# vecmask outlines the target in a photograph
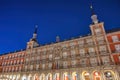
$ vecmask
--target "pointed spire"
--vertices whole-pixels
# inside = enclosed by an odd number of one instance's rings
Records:
[[[38,26],[39,25],[35,25],[35,29],[34,33],[37,34]]]
[[[37,41],[37,35],[38,25],[35,25],[35,30],[33,34],[32,40]]]
[[[91,14],[94,15],[95,14],[94,11],[92,3],[91,3],[90,7],[91,11]]]
[[[91,16],[92,21],[94,24],[98,23],[97,15],[95,14],[92,3],[90,6],[90,7],[92,15]]]

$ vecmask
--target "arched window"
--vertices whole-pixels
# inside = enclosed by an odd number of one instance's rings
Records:
[[[110,71],[107,71],[104,73],[106,80],[116,80],[114,78],[114,74]]]
[[[96,71],[93,73],[93,79],[96,80],[101,80],[101,77],[100,72]]]
[[[84,49],[81,49],[79,50],[80,56],[85,56],[85,50]]]
[[[63,58],[67,58],[67,52],[63,52]]]
[[[75,51],[76,50],[71,50],[71,57],[75,57],[75,53],[76,55]]]
[[[84,72],[82,73],[83,79],[84,80],[90,80],[90,74],[88,72]]]

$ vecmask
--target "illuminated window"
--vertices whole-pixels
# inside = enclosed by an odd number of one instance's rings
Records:
[[[75,50],[71,50],[71,56],[74,57],[75,55]]]
[[[116,52],[120,52],[120,44],[116,44],[118,45],[115,45]]]
[[[39,68],[39,64],[36,65],[36,70],[40,69]]]
[[[85,50],[84,49],[81,49],[79,50],[80,56],[85,56]]]
[[[95,31],[96,35],[101,34],[101,28],[96,28]]]
[[[104,44],[103,46],[99,46],[99,50],[102,52],[106,52],[107,50],[106,46]]]
[[[52,60],[52,54],[49,55],[49,60]]]
[[[110,60],[108,56],[104,57],[102,57],[102,60],[103,64],[108,65],[109,65]]]
[[[67,61],[64,61],[63,63],[63,67],[66,68],[67,68]]]
[[[52,67],[52,63],[49,63],[48,66],[50,70]]]
[[[97,64],[97,59],[95,58],[90,58],[90,62],[92,66],[96,66]]]
[[[67,58],[67,52],[63,52],[63,57],[66,58]]]
[[[119,41],[118,36],[112,36],[113,43],[114,42],[118,42]]]
[[[72,66],[74,67],[76,64],[76,60],[72,60],[71,63]]]
[[[42,64],[42,69],[45,69],[45,64]]]
[[[33,65],[30,65],[30,70],[33,70]]]

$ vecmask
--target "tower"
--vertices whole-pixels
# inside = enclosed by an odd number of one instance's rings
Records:
[[[108,44],[108,39],[107,41],[106,33],[104,27],[104,23],[103,22],[99,22],[99,21],[96,14],[95,13],[93,9],[93,8],[92,4],[90,7],[92,15],[91,14],[92,24],[90,26],[91,31],[93,40],[94,40],[95,47],[97,55],[98,61],[99,59],[99,64],[102,65],[100,64],[104,65],[108,65],[112,63],[113,61],[112,56],[111,58],[111,53],[110,48]]]
[[[31,49],[36,47],[39,46],[37,39],[37,34],[38,26],[36,24],[35,28],[35,32],[34,30],[33,37],[29,40],[31,41],[27,42],[27,49]]]

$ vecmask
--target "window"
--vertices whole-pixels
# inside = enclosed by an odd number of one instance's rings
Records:
[[[92,45],[93,44],[93,40],[90,38],[88,39],[86,39],[86,43],[89,45]]]
[[[95,49],[93,48],[88,48],[88,51],[91,56],[94,56],[95,54]]]
[[[100,53],[101,52],[106,52],[107,50],[105,45],[103,46],[99,46]]]
[[[75,55],[75,50],[71,50],[71,56],[74,57]]]
[[[30,70],[33,70],[33,65],[30,65]]]
[[[64,61],[63,63],[63,67],[66,68],[67,68],[67,61]]]
[[[95,49],[94,48],[90,48],[88,49],[89,53],[94,53],[95,51]]]
[[[52,60],[52,54],[49,55],[49,60]]]
[[[42,69],[45,69],[45,64],[42,64]]]
[[[50,70],[52,67],[52,63],[49,63],[48,66]]]
[[[118,42],[119,41],[118,36],[112,36],[113,43],[114,42]]]
[[[37,56],[37,60],[40,60],[40,58],[41,57]]]
[[[39,64],[36,65],[36,70],[40,69],[39,68]]]
[[[86,65],[86,59],[81,59],[80,62],[81,65],[84,66]]]
[[[34,61],[34,57],[32,57],[31,61]]]
[[[102,57],[102,60],[103,64],[107,65],[110,61],[108,56],[104,57]]]
[[[95,58],[90,58],[90,62],[92,66],[98,65],[97,64],[97,59]]]
[[[67,52],[63,52],[63,57],[66,58],[67,58]]]
[[[27,71],[27,64],[25,67],[25,71]]]
[[[70,46],[74,46],[75,44],[75,42],[71,42],[70,45]]]
[[[116,44],[118,45],[115,45],[116,52],[120,52],[120,44]]]
[[[84,40],[80,40],[79,42],[78,40],[78,44],[83,45],[84,44]]]
[[[81,49],[79,50],[80,56],[85,56],[85,50],[84,49]]]
[[[96,35],[99,34],[101,34],[101,28],[96,28],[95,31]]]
[[[71,63],[72,66],[74,67],[76,64],[76,60],[72,60]]]

